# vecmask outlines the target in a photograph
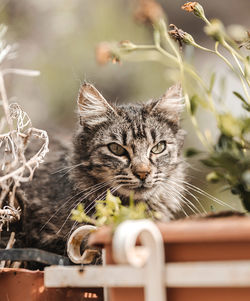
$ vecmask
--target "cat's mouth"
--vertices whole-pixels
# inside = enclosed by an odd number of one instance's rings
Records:
[[[129,184],[129,182],[126,186],[122,186],[119,190],[122,190],[123,192],[128,191],[134,191],[136,193],[142,193],[147,192],[153,188],[155,186],[153,182],[149,181],[151,182],[140,181],[139,183],[133,183]]]
[[[151,189],[153,186],[154,185],[150,184],[142,182],[143,183],[141,183],[135,188],[134,189],[134,190],[139,191],[143,191]]]

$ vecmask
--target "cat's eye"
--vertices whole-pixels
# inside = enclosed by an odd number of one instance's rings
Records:
[[[116,143],[110,143],[109,145],[108,143],[108,147],[110,151],[114,154],[118,156],[122,156],[126,154],[127,152],[123,147]]]
[[[166,148],[166,143],[165,141],[161,141],[151,149],[151,152],[155,154],[159,154],[163,152]]]

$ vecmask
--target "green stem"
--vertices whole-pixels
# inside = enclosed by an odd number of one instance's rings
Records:
[[[204,47],[194,42],[192,45],[197,48],[207,52],[213,53],[220,57],[229,67],[239,78],[241,82],[244,92],[249,103],[249,96],[246,85],[245,85],[244,78],[246,79],[247,83],[249,81],[245,77],[243,78],[242,75],[237,72],[233,66],[226,57],[221,54],[218,50],[219,43],[218,40],[215,44],[215,51]],[[244,76],[244,73],[242,69],[241,70],[241,66],[234,54],[234,53],[231,52],[232,55],[235,59],[237,63],[238,61],[238,66],[241,71],[241,72],[243,75]]]
[[[235,58],[236,63],[239,64],[239,62],[238,62],[237,58],[241,60],[243,62],[245,62],[245,58],[244,58],[232,47],[228,44],[224,38],[222,40],[222,44]],[[240,67],[241,69],[241,66],[239,65]],[[244,75],[244,72],[243,73]]]
[[[185,77],[184,70],[184,66],[182,58],[179,52],[176,48],[173,42],[169,36],[166,30],[163,31],[163,36],[168,44],[169,44],[176,56],[180,71],[182,84],[183,84],[183,90],[186,91]],[[209,149],[211,148],[209,144],[201,131],[198,125],[197,121],[195,117],[191,112],[191,105],[189,97],[187,93],[188,92],[184,92],[184,97],[186,102],[187,108],[187,109],[191,117],[191,120],[198,136],[202,144]],[[196,80],[198,76],[199,77],[195,72],[191,72],[192,76],[193,75],[195,74]],[[191,69],[187,68],[188,71],[191,71],[189,70]]]
[[[130,50],[132,51],[137,50],[156,50],[156,46],[154,45],[136,45],[134,49]]]
[[[205,14],[202,18],[202,19],[207,25],[211,25],[210,21],[206,18]]]
[[[156,46],[156,48],[160,53],[173,61],[178,64],[178,59],[174,56],[168,52],[160,46]]]
[[[236,50],[227,43],[224,37],[222,37],[221,43],[232,55],[243,76],[245,77],[244,71],[243,71],[242,67],[239,62],[238,59],[245,63],[245,58],[240,55]],[[211,23],[204,15],[202,18],[204,22],[208,25],[211,25]],[[246,77],[246,81],[248,82],[248,86],[250,84],[248,79]]]

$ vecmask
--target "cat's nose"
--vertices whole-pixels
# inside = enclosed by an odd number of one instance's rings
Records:
[[[140,179],[143,180],[145,180],[148,175],[149,175],[151,171],[151,167],[148,165],[144,164],[140,164],[136,166],[132,169],[134,175]]]

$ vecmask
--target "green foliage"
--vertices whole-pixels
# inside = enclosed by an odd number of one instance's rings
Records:
[[[202,152],[194,148],[191,147],[185,150],[185,157],[189,158],[201,153]]]
[[[216,145],[214,147],[214,151],[210,152],[206,159],[201,160],[203,164],[214,169],[215,170],[207,175],[207,180],[211,182],[220,182],[218,181],[223,180],[228,183],[232,193],[238,195],[242,201],[246,209],[249,210],[250,208],[250,155],[249,151],[244,148],[241,143],[235,141],[234,137],[221,134]]]
[[[140,61],[150,61],[149,56],[154,50],[155,58],[158,53],[158,61],[165,66],[171,66],[169,73],[175,69],[175,76],[172,81],[181,81],[184,97],[187,105],[187,109],[196,132],[206,151],[201,152],[193,148],[187,149],[185,155],[189,157],[202,155],[201,162],[212,170],[207,174],[207,180],[213,183],[222,181],[227,183],[232,192],[240,197],[246,209],[250,211],[250,192],[249,188],[250,174],[250,118],[247,117],[250,111],[250,98],[249,94],[250,80],[249,76],[250,72],[249,57],[244,55],[240,48],[249,49],[249,33],[243,29],[235,38],[231,38],[230,33],[219,19],[207,20],[203,7],[197,2],[187,2],[182,7],[185,11],[190,12],[201,19],[205,24],[204,30],[208,37],[214,39],[214,48],[210,49],[202,46],[188,33],[172,24],[168,26],[166,19],[163,15],[163,10],[159,14],[159,4],[151,0],[151,10],[147,10],[146,1],[140,1],[139,8],[140,14],[138,20],[151,23],[153,27],[154,45],[137,45],[132,42],[133,50],[128,42],[120,49],[115,49],[121,60],[130,52],[140,52]],[[229,95],[239,101],[244,111],[241,116],[235,116],[233,111],[230,107],[226,107],[225,90],[225,79],[218,79],[216,72],[211,73],[209,81],[201,76],[195,66],[190,64],[190,60],[186,60],[185,54],[182,50],[184,44],[192,46],[212,56],[217,56],[234,75],[242,87],[243,95],[236,90]],[[217,124],[219,132],[218,138],[213,138],[207,129],[202,131],[196,118],[200,108],[207,111]],[[218,81],[221,93],[213,91]],[[223,111],[215,104],[219,102],[223,104]],[[225,51],[227,55],[223,56]]]
[[[83,204],[79,204],[76,209],[72,210],[72,214],[71,219],[76,221],[80,223],[85,223],[92,224],[98,227],[105,225],[111,225],[114,229],[121,223],[126,220],[134,220],[152,218],[160,218],[159,213],[153,212],[150,210],[148,210],[148,206],[144,203],[140,202],[136,204],[133,199],[133,195],[131,194],[129,202],[129,206],[122,205],[120,198],[114,196],[108,189],[105,201],[103,200],[97,201],[96,210],[95,214],[91,218],[85,213]]]
[[[199,99],[197,95],[193,95],[190,99],[190,113],[193,115],[195,115],[197,109],[199,104]]]
[[[233,91],[233,94],[237,97],[243,102],[242,107],[248,111],[250,112],[250,105],[240,93],[236,91]]]

